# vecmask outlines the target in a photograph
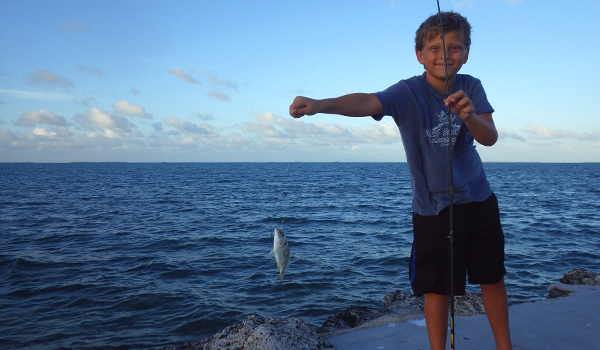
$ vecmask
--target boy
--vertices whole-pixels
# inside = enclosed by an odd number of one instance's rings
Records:
[[[486,178],[481,160],[473,144],[473,139],[485,146],[493,146],[498,136],[492,117],[493,109],[488,101],[480,81],[468,75],[456,74],[468,60],[471,28],[465,17],[453,12],[441,12],[447,59],[447,72],[451,93],[446,99],[446,77],[442,44],[437,15],[430,16],[417,30],[415,40],[416,55],[419,62],[424,65],[425,74],[398,82],[385,90],[374,94],[351,94],[332,99],[316,100],[297,96],[290,107],[290,115],[297,118],[318,113],[339,114],[347,116],[371,116],[378,121],[385,115],[392,116],[399,128],[407,157],[413,193],[412,205],[414,238],[409,269],[409,275],[414,294],[418,296],[425,295],[425,313],[428,335],[432,350],[445,349],[448,324],[449,281],[448,254],[448,132],[452,134],[453,159],[455,279],[455,295],[464,295],[467,272],[470,284],[480,284],[486,313],[496,342],[496,349],[512,349],[509,330],[507,298],[504,282],[504,237],[500,222],[497,201]],[[447,105],[453,114],[450,128],[447,121]]]

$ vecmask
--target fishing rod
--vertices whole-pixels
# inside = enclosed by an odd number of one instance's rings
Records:
[[[447,114],[448,126],[448,181],[449,209],[448,213],[449,217],[449,236],[448,234],[449,248],[450,276],[450,332],[451,350],[455,350],[454,337],[455,332],[454,328],[455,314],[454,267],[454,243],[453,220],[453,187],[452,164],[452,135],[451,112],[449,104],[448,106]],[[436,0],[438,9],[438,25],[440,32],[442,42],[445,73],[446,91],[447,99],[450,94],[450,90],[447,63],[447,59],[442,20],[439,0]]]

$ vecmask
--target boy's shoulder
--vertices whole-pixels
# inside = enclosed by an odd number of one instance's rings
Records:
[[[467,74],[457,74],[457,78],[461,79],[463,83],[480,83],[480,79],[477,78]]]

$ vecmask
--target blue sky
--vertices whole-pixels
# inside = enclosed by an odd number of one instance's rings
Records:
[[[0,1],[0,161],[68,162],[73,161],[187,162],[230,161],[406,161],[398,130],[389,116],[377,123],[370,118],[317,115],[295,120],[288,115],[288,106],[297,94],[321,99],[353,92],[378,92],[402,79],[423,73],[414,53],[414,33],[420,23],[438,9],[435,1],[412,0],[326,1]],[[480,78],[495,111],[493,116],[501,138],[493,147],[477,146],[484,161],[548,162],[600,162],[600,114],[596,108],[600,75],[597,15],[600,11],[599,1],[468,0],[440,1],[442,10],[456,10],[468,18],[473,28],[470,58],[460,72]]]

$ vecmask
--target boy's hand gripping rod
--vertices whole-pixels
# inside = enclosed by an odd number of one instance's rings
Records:
[[[450,333],[451,349],[455,350],[454,337],[454,312],[455,306],[454,283],[454,243],[453,220],[453,187],[452,164],[452,130],[450,106],[448,106],[447,116],[448,124],[448,157],[449,161],[448,172],[449,183],[448,187],[449,201],[449,209],[448,213],[449,217],[449,233],[448,237],[449,241],[450,279]],[[447,63],[446,50],[444,38],[443,26],[439,1],[440,0],[436,0],[438,9],[438,24],[440,32],[443,48],[444,66],[445,70],[446,92],[447,98],[450,94],[450,92]]]

